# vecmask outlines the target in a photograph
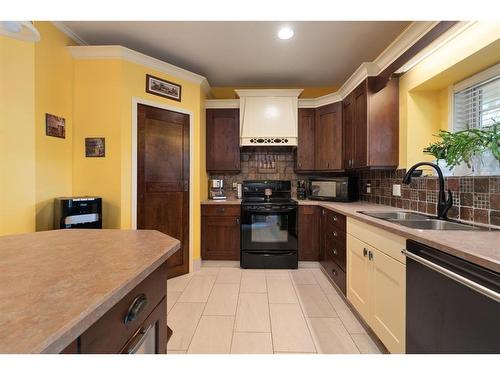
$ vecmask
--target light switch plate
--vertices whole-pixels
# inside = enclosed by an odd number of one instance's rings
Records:
[[[401,194],[401,184],[393,184],[393,193],[392,191],[393,196],[399,196],[400,198]]]

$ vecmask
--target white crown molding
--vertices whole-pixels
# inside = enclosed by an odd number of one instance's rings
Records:
[[[123,59],[130,62],[146,66],[152,69],[160,71],[166,74],[198,84],[200,84],[205,92],[209,86],[207,79],[205,77],[152,57],[119,45],[112,45],[108,46],[71,46],[67,47],[75,59]]]
[[[218,108],[239,108],[240,106],[240,100],[238,99],[208,99],[206,100],[205,101],[205,108],[217,109]]]
[[[85,41],[85,40],[75,33],[62,22],[58,21],[50,21],[53,25],[70,38],[81,46],[84,46],[89,44]]]
[[[303,89],[238,89],[234,90],[240,98],[243,97],[298,97],[302,93]]]
[[[440,22],[436,21],[418,21],[416,22],[412,22],[389,46],[383,51],[380,54],[373,62],[379,66],[380,71],[382,71],[386,68],[400,56],[405,52],[434,27]]]

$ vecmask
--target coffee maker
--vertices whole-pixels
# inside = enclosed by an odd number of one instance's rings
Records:
[[[216,200],[224,200],[227,198],[224,194],[224,181],[221,179],[209,179],[209,189],[208,193],[209,199]]]

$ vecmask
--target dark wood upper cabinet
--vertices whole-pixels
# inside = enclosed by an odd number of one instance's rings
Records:
[[[397,167],[399,159],[399,88],[397,78],[392,79],[382,90],[375,92],[373,88],[376,82],[374,77],[370,77],[365,80],[343,100],[343,125],[345,136],[344,166],[348,169],[359,168],[376,168]]]
[[[342,117],[342,102],[335,103],[323,106],[316,109],[315,124],[315,170],[320,171],[334,171],[343,169],[343,152]]]
[[[206,170],[212,172],[240,172],[239,120],[239,108],[232,109],[206,109]]]
[[[296,151],[296,160],[295,171],[313,171],[315,167],[315,109],[311,108],[300,108],[298,111],[298,145]]]

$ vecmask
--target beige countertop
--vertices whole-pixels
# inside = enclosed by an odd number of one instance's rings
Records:
[[[304,200],[297,200],[299,205],[314,205],[334,210],[345,215],[386,230],[406,238],[414,240],[497,272],[500,272],[500,231],[466,231],[448,230],[444,231],[434,230],[422,230],[409,228],[384,220],[373,218],[357,211],[395,211],[403,209],[384,205],[374,204],[362,201],[347,203]],[[229,200],[224,203],[239,204],[241,200]],[[209,204],[214,201],[206,201],[201,203]]]
[[[373,218],[357,211],[397,211],[403,209],[393,207],[365,202],[361,201],[349,203],[327,202],[303,200],[298,200],[299,205],[318,205],[322,207],[331,209],[347,216],[389,231],[393,233],[440,250],[497,272],[500,272],[500,231],[475,231],[443,230],[425,230],[413,229],[384,220]]]
[[[178,240],[153,230],[112,230],[72,229],[50,231],[0,237],[0,353],[58,353],[86,330],[129,292],[179,249],[180,244]]]

